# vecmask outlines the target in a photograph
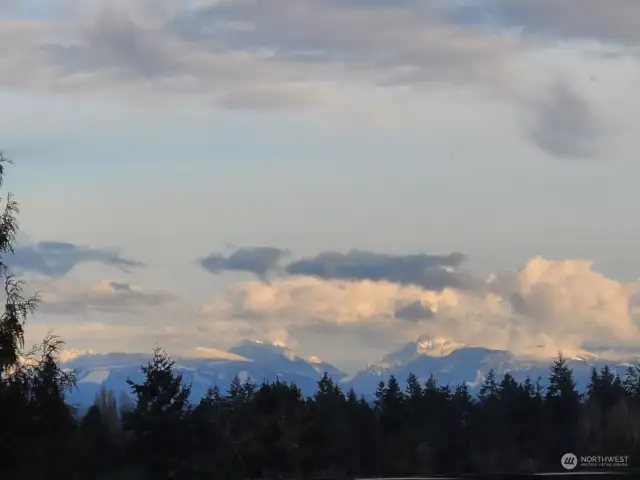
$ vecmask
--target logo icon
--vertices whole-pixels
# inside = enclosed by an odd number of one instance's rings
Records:
[[[561,461],[562,466],[567,470],[571,470],[577,467],[578,462],[577,459],[576,455],[572,453],[567,453],[562,456]]]

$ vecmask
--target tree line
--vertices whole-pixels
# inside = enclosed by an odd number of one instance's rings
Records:
[[[143,379],[139,384],[129,380],[131,400],[125,401],[103,387],[88,411],[80,418],[65,401],[64,391],[73,387],[73,373],[64,372],[55,354],[61,343],[53,337],[45,340],[40,360],[3,375],[0,408],[2,414],[1,447],[6,459],[0,470],[8,478],[158,479],[343,478],[448,474],[527,473],[561,470],[560,459],[563,454],[629,456],[631,467],[635,466],[640,436],[640,368],[631,368],[624,380],[607,367],[593,372],[587,393],[579,393],[565,360],[560,355],[552,364],[546,388],[538,381],[517,382],[508,372],[500,379],[490,370],[475,399],[464,384],[454,388],[438,384],[433,375],[423,384],[412,374],[403,387],[393,376],[378,385],[374,401],[368,401],[351,390],[345,392],[325,373],[319,381],[314,396],[305,398],[296,385],[280,381],[257,383],[235,377],[226,393],[213,386],[199,402],[190,403],[190,387],[184,383],[167,353],[158,348],[147,365],[142,366]]]
[[[88,411],[82,415],[64,397],[75,385],[75,373],[64,370],[59,358],[63,340],[49,334],[34,350],[25,350],[24,325],[39,303],[38,295],[26,296],[26,286],[12,274],[3,259],[14,251],[18,206],[8,195],[0,219],[0,273],[4,280],[5,308],[0,320],[0,478],[23,479],[160,479],[339,478],[432,475],[436,474],[521,473],[561,470],[560,457],[567,452],[583,455],[629,455],[630,466],[636,466],[640,444],[640,368],[631,366],[623,379],[607,367],[594,371],[587,391],[578,393],[572,371],[560,354],[550,367],[548,379],[528,379],[519,383],[509,372],[499,379],[493,370],[485,377],[478,394],[473,396],[466,385],[439,385],[433,375],[424,382],[411,374],[403,386],[394,376],[379,384],[373,401],[368,401],[352,390],[345,391],[325,373],[312,397],[304,397],[297,385],[278,381],[258,383],[236,377],[225,393],[214,385],[198,402],[192,402],[190,390],[167,353],[157,348],[148,364],[141,366],[143,380],[139,383],[129,380],[130,395],[117,399],[114,393],[103,388]],[[0,184],[7,160],[0,155]]]

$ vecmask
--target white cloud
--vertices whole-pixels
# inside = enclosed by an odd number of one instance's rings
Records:
[[[269,283],[250,282],[237,285],[224,295],[217,297],[201,310],[201,314],[228,321],[235,319],[249,324],[258,332],[268,333],[275,331],[286,332],[293,341],[297,334],[331,330],[339,338],[344,335],[357,335],[364,344],[377,335],[376,343],[387,343],[390,350],[396,342],[410,341],[422,334],[444,337],[463,344],[511,350],[519,354],[554,356],[560,349],[568,353],[577,351],[585,344],[613,345],[640,341],[640,316],[629,309],[638,289],[638,284],[622,284],[593,270],[590,262],[577,260],[551,261],[535,257],[521,271],[493,276],[487,280],[487,289],[482,292],[466,292],[449,289],[439,292],[385,282],[324,280],[303,276],[283,278]],[[418,301],[434,313],[421,321],[407,321],[396,317],[397,308]]]

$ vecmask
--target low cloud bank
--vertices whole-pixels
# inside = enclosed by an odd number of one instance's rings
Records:
[[[567,354],[584,350],[615,352],[618,345],[623,350],[640,343],[640,292],[638,283],[623,284],[594,270],[591,262],[582,260],[549,260],[538,257],[531,259],[521,270],[496,274],[484,279],[475,279],[476,288],[462,288],[446,284],[435,290],[416,282],[405,282],[405,273],[419,271],[394,260],[413,257],[416,265],[426,266],[427,258],[439,268],[445,262],[459,264],[463,257],[390,256],[346,255],[320,256],[285,269],[296,274],[282,276],[269,282],[253,281],[237,284],[202,307],[200,313],[222,322],[238,322],[264,334],[294,341],[301,334],[332,332],[375,343],[411,341],[424,334],[447,338],[458,343],[510,350],[517,354],[553,357],[560,349]],[[363,258],[366,269],[354,261],[345,268],[346,259]],[[370,261],[384,257],[390,264]]]

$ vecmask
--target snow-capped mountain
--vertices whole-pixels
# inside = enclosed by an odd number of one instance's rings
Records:
[[[540,377],[541,383],[545,386],[553,358],[543,359],[520,358],[508,351],[464,346],[443,338],[435,338],[424,336],[385,357],[377,364],[369,365],[347,380],[349,386],[369,396],[381,380],[386,381],[392,373],[400,382],[405,382],[409,374],[413,373],[424,383],[432,373],[440,385],[447,384],[453,387],[465,383],[472,391],[476,391],[489,371],[493,369],[500,379],[508,371],[518,380],[523,382],[527,376],[534,381]],[[640,364],[637,358],[622,362],[603,358],[586,353],[566,358],[567,364],[573,371],[578,389],[582,390],[586,388],[593,368],[599,369],[606,365],[624,376],[629,366]]]
[[[67,362],[72,360],[82,355],[88,355],[93,353],[93,350],[89,350],[65,349],[60,352],[60,360],[63,362]]]
[[[517,380],[541,378],[542,384],[546,384],[552,359],[530,359],[518,357],[508,351],[462,345],[443,338],[423,336],[386,356],[377,364],[369,365],[349,377],[339,369],[315,357],[304,358],[285,346],[246,340],[227,351],[198,347],[173,357],[176,370],[182,374],[185,382],[192,385],[192,400],[197,401],[213,384],[225,391],[236,374],[243,380],[249,377],[256,382],[280,380],[297,383],[305,396],[311,396],[315,391],[318,380],[325,371],[346,390],[351,387],[358,393],[370,398],[381,380],[386,381],[392,373],[401,382],[405,382],[410,372],[414,373],[423,384],[432,373],[439,383],[454,386],[465,383],[475,392],[491,368],[500,378],[509,371]],[[142,381],[140,366],[149,362],[150,354],[115,353],[103,354],[73,352],[63,364],[65,368],[77,370],[77,389],[68,395],[71,402],[83,406],[90,405],[102,384],[116,392],[130,392],[125,380]],[[567,358],[568,365],[572,368],[578,388],[583,390],[588,383],[592,368],[600,369],[606,364],[623,375],[629,366],[640,365],[640,357],[621,361],[610,360],[584,352]]]
[[[173,356],[175,370],[182,375],[185,382],[192,385],[192,400],[196,401],[204,395],[209,387],[216,385],[225,391],[236,374],[243,380],[249,377],[259,384],[264,380],[273,381],[277,379],[296,383],[305,395],[313,395],[319,377],[326,371],[336,380],[343,378],[346,374],[335,367],[316,358],[307,360],[286,347],[246,340],[227,351],[199,347],[185,352],[180,356]],[[129,393],[127,377],[137,382],[143,379],[140,367],[150,360],[150,354],[120,353],[78,355],[63,363],[64,368],[77,370],[77,388],[68,395],[69,402],[83,406],[90,405],[102,385],[117,392]]]
[[[464,347],[465,345],[454,342],[442,337],[434,337],[425,335],[420,337],[414,342],[408,343],[405,347],[384,357],[378,365],[382,367],[389,368],[406,364],[422,356],[437,357],[441,357],[446,355],[457,349]]]
[[[230,350],[231,353],[240,355],[249,358],[258,363],[268,365],[272,368],[276,368],[282,375],[292,374],[308,376],[314,378],[326,372],[336,381],[342,380],[346,374],[334,366],[321,360],[315,356],[307,358],[302,357],[289,348],[283,346],[254,341],[245,340]]]

